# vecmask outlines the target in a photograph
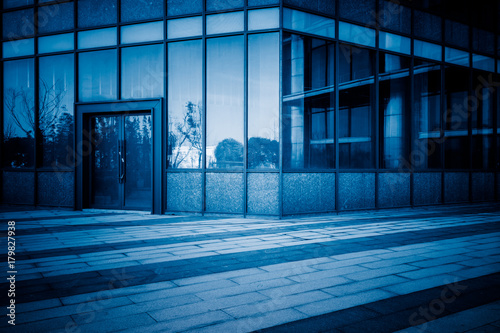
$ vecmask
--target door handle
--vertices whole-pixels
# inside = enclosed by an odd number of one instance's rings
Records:
[[[125,161],[124,144],[122,140],[119,141],[118,150],[118,181],[120,184],[125,182]]]

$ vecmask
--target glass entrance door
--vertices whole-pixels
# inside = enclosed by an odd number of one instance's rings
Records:
[[[90,206],[96,208],[139,209],[150,210],[152,201],[151,185],[151,116],[147,114],[123,114],[121,115],[107,115],[91,116],[90,121],[92,144],[91,164],[90,173]]]

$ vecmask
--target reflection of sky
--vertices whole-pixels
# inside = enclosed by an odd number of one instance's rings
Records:
[[[67,55],[64,55],[40,58],[40,64],[39,68],[40,76],[40,80],[43,80],[47,85],[47,89],[54,89],[52,93],[60,94],[62,96],[62,100],[60,104],[60,108],[62,112],[67,112],[73,115],[74,91],[74,70],[73,57],[72,53]],[[40,90],[40,94],[42,94],[43,90]],[[42,83],[39,88],[42,89]]]
[[[4,63],[4,106],[8,95],[12,97],[12,92],[8,93],[10,89],[15,89],[16,93],[24,91],[29,103],[28,102],[30,110],[26,110],[21,97],[17,97],[15,101],[16,108],[15,109],[16,114],[23,115],[18,118],[21,122],[23,128],[27,129],[29,125],[26,118],[29,115],[33,116],[34,78],[34,74],[33,59],[27,59],[25,60],[9,61]],[[4,129],[9,129],[12,136],[23,137],[27,137],[27,135],[19,126],[15,124],[9,112],[4,108]]]

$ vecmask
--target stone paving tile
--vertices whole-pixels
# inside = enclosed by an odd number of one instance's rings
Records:
[[[387,275],[389,276],[380,277],[368,280],[344,284],[332,287],[321,289],[324,291],[332,295],[336,296],[340,296],[357,293],[363,291],[402,283],[407,282],[410,280],[401,277],[392,275]]]
[[[375,269],[365,269],[361,272],[354,273],[350,274],[343,275],[349,279],[359,281],[371,279],[378,277],[390,275],[409,271],[418,269],[416,267],[406,264],[401,264],[393,266]]]

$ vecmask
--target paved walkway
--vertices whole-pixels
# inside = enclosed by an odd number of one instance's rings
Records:
[[[148,331],[243,332],[255,331],[298,332],[356,332],[369,330],[373,332],[500,332],[500,205],[484,205],[435,207],[378,211],[280,220],[200,217],[194,216],[158,216],[135,212],[89,210],[83,212],[61,211],[19,211],[0,214],[2,221],[16,220],[16,327],[8,325],[6,316],[0,324],[0,330],[27,332],[140,332]],[[2,231],[2,247],[7,248],[5,231]],[[2,290],[8,290],[8,284],[2,283]]]

